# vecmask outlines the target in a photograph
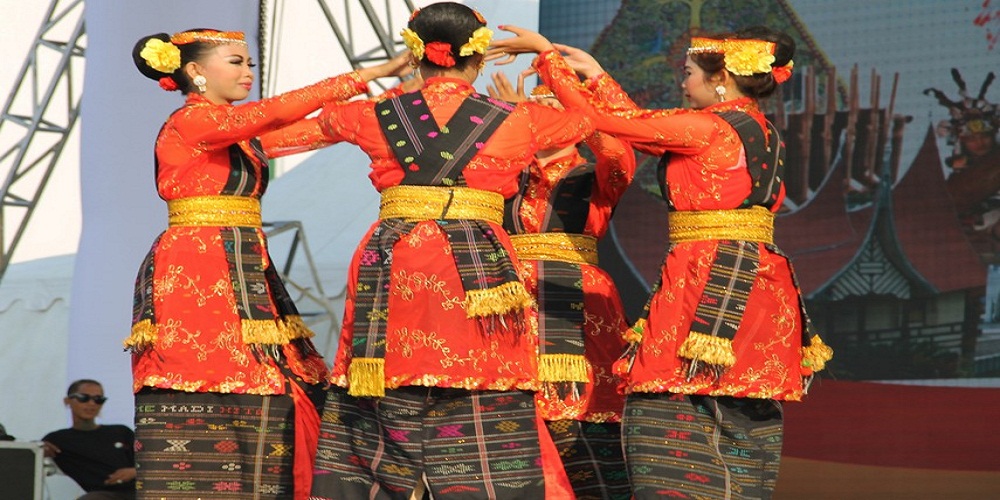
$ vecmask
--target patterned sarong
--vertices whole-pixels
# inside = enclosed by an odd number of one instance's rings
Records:
[[[778,475],[782,441],[782,415],[780,402],[770,400],[657,393],[635,393],[628,396],[622,426],[626,462],[636,499],[691,498],[746,500],[769,499],[773,493]]]
[[[627,500],[632,497],[623,455],[620,424],[608,422],[601,423],[573,420],[558,420],[545,422],[562,460],[577,500]]]
[[[193,499],[204,498],[249,499],[291,499],[293,490],[294,403],[292,397],[210,393],[192,393],[147,388],[136,395],[136,457],[139,473],[137,485],[139,499]]]
[[[412,492],[426,485],[434,499],[541,499],[545,494],[538,429],[532,393],[518,391],[504,392],[418,387],[387,390],[383,399],[359,398],[348,395],[344,389],[334,387],[330,391],[322,417],[321,440],[311,498],[315,500],[409,499]]]

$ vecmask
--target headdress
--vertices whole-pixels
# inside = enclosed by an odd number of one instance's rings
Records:
[[[752,39],[719,39],[700,37],[693,37],[687,54],[714,53],[723,54],[726,69],[733,74],[743,76],[772,72],[777,83],[782,83],[790,77],[793,64],[790,60],[787,65],[776,67],[771,67],[775,60],[776,43],[764,40]]]
[[[556,96],[552,90],[547,86],[543,84],[539,84],[532,89],[530,97],[534,99],[556,98]]]
[[[415,31],[407,27],[402,30],[400,34],[406,46],[418,60],[422,60],[426,54],[428,60],[442,67],[453,67],[456,63],[453,53],[453,48],[450,43],[437,41],[426,44]],[[485,54],[494,32],[485,26],[481,26],[474,31],[466,43],[460,46],[458,56],[467,57],[474,53]],[[483,24],[487,23],[478,11],[473,10],[478,21]],[[411,23],[417,16],[419,8],[412,13],[410,19]]]
[[[219,31],[206,30],[202,31],[187,31],[174,34],[169,41],[176,45],[181,45],[194,42],[213,43],[223,44],[226,43],[233,43],[246,45],[245,37],[243,32],[227,32]]]
[[[168,91],[173,91],[178,89],[177,83],[169,76],[181,67],[181,56],[180,49],[176,46],[194,42],[213,43],[217,44],[232,43],[246,45],[243,32],[226,32],[207,30],[201,31],[188,31],[176,33],[167,40],[156,37],[150,37],[145,43],[139,55],[150,68],[167,75],[158,79],[160,87]]]
[[[953,101],[938,89],[930,88],[923,90],[924,95],[934,95],[940,104],[948,109],[951,118],[941,122],[938,126],[938,134],[947,138],[949,144],[954,145],[962,135],[973,133],[995,133],[1000,127],[1000,111],[997,104],[991,103],[985,100],[986,92],[995,78],[995,74],[991,71],[984,81],[977,96],[973,98],[968,95],[966,83],[957,69],[952,67],[951,74],[959,89],[960,100]]]

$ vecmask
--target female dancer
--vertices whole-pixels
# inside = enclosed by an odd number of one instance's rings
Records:
[[[619,365],[628,393],[622,428],[627,462],[635,498],[689,495],[711,498],[769,498],[775,486],[781,447],[781,402],[801,400],[813,375],[832,357],[832,351],[812,332],[787,258],[775,247],[772,240],[774,213],[783,201],[783,152],[778,133],[765,119],[758,102],[790,76],[794,43],[788,36],[765,28],[751,28],[733,34],[693,38],[685,68],[684,92],[693,110],[643,110],[637,108],[605,112],[595,107],[579,89],[572,71],[541,35],[511,27],[517,37],[495,43],[495,53],[540,52],[535,67],[565,105],[594,117],[597,128],[634,144],[640,151],[663,156],[659,173],[663,194],[671,209],[668,221],[671,243],[658,281],[643,315],[630,331],[631,348]]]
[[[303,323],[270,260],[261,226],[259,199],[268,185],[268,156],[316,148],[326,144],[315,122],[300,120],[327,103],[367,91],[365,82],[406,68],[403,59],[329,79],[305,88],[256,102],[232,105],[248,96],[253,84],[252,62],[242,33],[195,29],[171,35],[157,34],[139,39],[132,53],[138,70],[167,90],[179,90],[187,96],[184,105],[169,117],[159,133],[155,146],[156,182],[160,196],[168,202],[169,228],[156,239],[137,276],[132,333],[124,345],[133,352],[139,498],[199,498],[211,492],[228,491],[232,498],[290,498],[303,498],[308,494],[318,430],[318,413],[310,398],[320,394],[327,367],[308,339],[313,335]]]
[[[356,143],[372,158],[372,182],[382,195],[380,217],[358,248],[351,265],[344,328],[330,380],[332,385],[324,411],[313,496],[322,499],[417,498],[426,487],[434,498],[556,498],[553,487],[568,487],[561,469],[550,438],[539,423],[533,397],[537,384],[537,337],[524,320],[524,311],[533,301],[519,279],[508,236],[502,227],[504,200],[517,192],[519,176],[537,150],[574,144],[592,132],[590,122],[577,112],[562,113],[534,103],[514,105],[475,93],[471,85],[480,71],[492,33],[481,15],[462,4],[447,2],[428,5],[414,13],[402,35],[425,82],[421,90],[377,103],[355,102],[328,105],[319,118],[329,140]]]
[[[537,301],[539,340],[539,377],[543,384],[535,399],[560,454],[577,499],[627,499],[631,497],[622,453],[620,422],[624,403],[612,365],[624,350],[623,333],[628,326],[616,286],[607,273],[598,266],[597,241],[606,233],[613,210],[633,178],[636,164],[630,145],[607,134],[594,133],[584,141],[597,160],[589,163],[574,146],[540,151],[524,174],[526,182],[508,212],[507,228],[521,265],[524,283]],[[596,100],[613,101],[628,97],[594,63],[589,71],[581,74]],[[490,93],[509,101],[527,100],[523,91],[524,73],[520,76],[516,92],[502,73],[496,73]],[[540,84],[533,90],[531,99],[559,109],[564,109],[548,88]]]

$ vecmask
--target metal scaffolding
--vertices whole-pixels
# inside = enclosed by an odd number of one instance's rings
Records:
[[[52,0],[0,118],[0,170],[4,175],[0,213],[0,283],[10,262],[12,254],[25,232],[32,214],[55,167],[79,115],[82,92],[82,68],[85,53],[84,0]],[[399,52],[403,45],[394,35],[402,29],[394,20],[407,19],[415,7],[411,0],[389,0],[374,3],[367,0],[317,0],[319,14],[324,17],[351,66],[359,68],[385,61]],[[269,237],[278,237],[277,247],[282,247],[281,240],[291,237],[285,252],[279,251],[278,269],[289,289],[298,292],[299,305],[304,318],[314,328],[323,327],[329,342],[340,325],[331,303],[340,296],[330,297],[324,292],[301,224],[296,221],[266,223],[264,228]],[[280,36],[285,0],[260,0],[261,52],[263,89],[267,89],[269,77],[277,68],[273,55]],[[298,258],[304,259],[308,266],[308,272],[291,277],[292,262]],[[386,88],[381,82],[372,82],[375,87]]]
[[[85,49],[84,0],[53,0],[49,7],[0,117],[0,170],[4,179],[0,191],[0,283],[45,187],[56,165],[79,115],[82,92],[82,72]]]

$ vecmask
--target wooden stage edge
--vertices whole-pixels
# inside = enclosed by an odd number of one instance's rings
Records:
[[[858,465],[812,460],[783,456],[774,500],[797,500],[801,499],[820,500],[893,500],[897,499],[914,500],[928,499],[977,500],[1000,498],[1000,472],[935,470]]]

